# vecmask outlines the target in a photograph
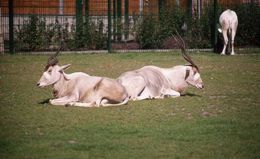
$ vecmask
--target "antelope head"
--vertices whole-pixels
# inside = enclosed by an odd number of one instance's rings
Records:
[[[64,74],[64,70],[70,66],[70,64],[62,66],[59,66],[58,63],[57,55],[58,55],[60,50],[53,55],[52,55],[49,57],[43,73],[40,79],[37,84],[38,87],[44,87],[55,84],[56,82],[60,80],[60,77]]]
[[[176,30],[177,36],[173,36],[178,45],[180,46],[182,53],[183,58],[188,62],[190,67],[186,69],[186,71],[185,80],[188,84],[200,89],[204,88],[204,85],[200,75],[200,72],[198,67],[193,61],[190,56],[186,53],[186,46],[184,41],[177,31]]]

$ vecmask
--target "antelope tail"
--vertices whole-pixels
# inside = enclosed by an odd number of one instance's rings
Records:
[[[218,28],[218,30],[221,34],[222,33],[222,29],[220,28]]]

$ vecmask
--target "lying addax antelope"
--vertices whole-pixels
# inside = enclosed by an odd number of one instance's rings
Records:
[[[58,60],[56,57],[58,53],[54,54],[56,55],[51,56],[48,60],[47,64],[43,73],[37,85],[37,86],[41,87],[45,87],[51,85],[53,88],[53,92],[54,98],[49,101],[52,105],[60,105],[79,106],[83,107],[104,106],[117,106],[122,105],[127,103],[129,99],[126,91],[124,87],[119,83],[116,80],[104,77],[91,76],[85,73],[81,72],[77,72],[69,74],[67,74],[63,71],[71,65],[58,66]]]
[[[227,9],[220,15],[219,22],[221,26],[221,28],[218,28],[218,31],[223,34],[224,40],[224,46],[221,55],[225,55],[227,45],[231,42],[232,47],[231,54],[232,55],[234,55],[235,54],[234,49],[234,41],[237,29],[238,23],[238,19],[237,14],[233,11],[229,9]]]
[[[201,79],[198,66],[193,62],[189,55],[186,54],[185,43],[178,33],[178,39],[176,36],[175,38],[178,44],[180,45],[184,59],[190,63],[189,65],[183,65],[175,66],[171,68],[162,68],[155,66],[145,66],[139,69],[133,71],[129,71],[124,73],[117,79],[126,89],[130,99],[134,100],[138,100],[158,98],[164,98],[165,96],[176,97],[180,96],[189,85],[193,86],[200,89],[204,87],[202,79]]]

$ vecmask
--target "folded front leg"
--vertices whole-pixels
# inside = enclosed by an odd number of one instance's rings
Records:
[[[69,102],[76,101],[74,97],[70,97],[66,96],[64,97],[63,97],[55,99],[50,99],[49,102],[50,104],[55,105],[65,105],[69,103]]]
[[[178,97],[181,95],[180,93],[172,89],[167,89],[163,91],[163,93],[165,96],[169,96],[173,98]]]

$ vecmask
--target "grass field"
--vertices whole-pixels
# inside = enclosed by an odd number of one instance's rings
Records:
[[[218,158],[255,159],[260,157],[260,52],[256,50],[256,54],[232,56],[221,56],[211,53],[200,53],[191,55],[200,68],[202,77],[206,87],[203,91],[192,88],[186,89],[186,95],[178,98],[168,98],[161,100],[149,100],[130,102],[125,106],[101,108],[88,108],[53,106],[43,102],[52,97],[51,88],[41,89],[37,88],[36,84],[40,77],[48,56],[18,55],[0,55],[0,159],[11,158],[20,159],[24,158],[61,159],[109,158],[116,159],[134,158],[139,159],[176,158],[201,159]],[[91,75],[104,76],[115,78],[125,71],[139,68],[145,65],[155,65],[163,67],[169,67],[186,63],[178,53],[124,53],[116,54],[59,55],[60,64],[72,64],[71,68],[65,72],[83,71]]]

